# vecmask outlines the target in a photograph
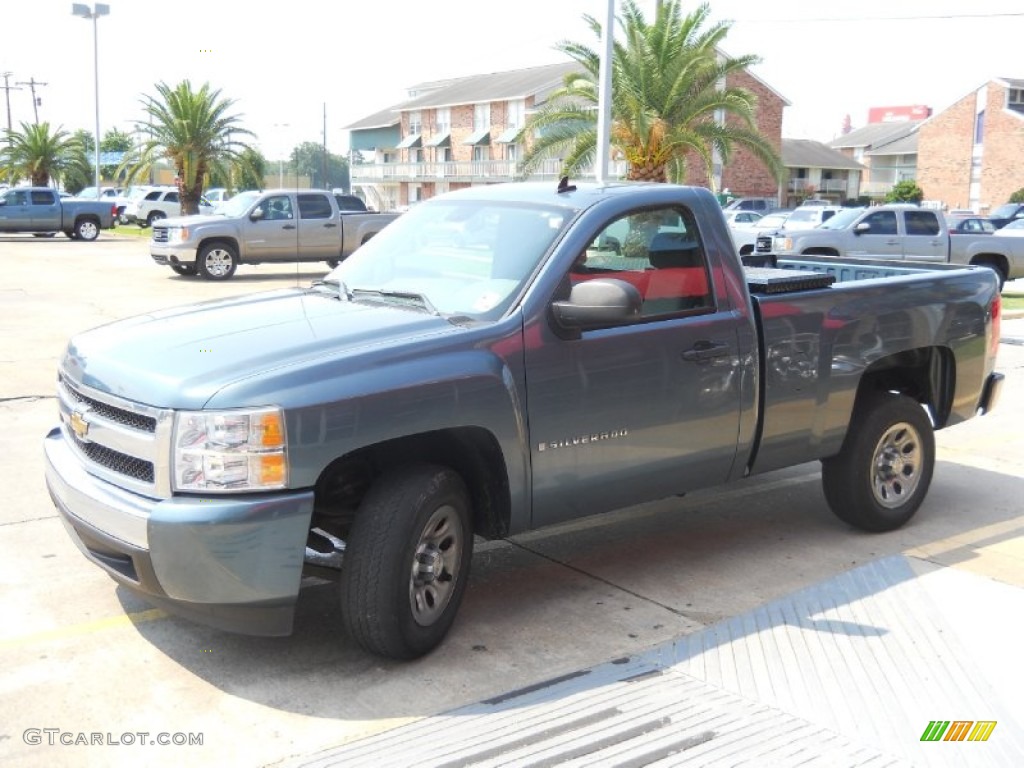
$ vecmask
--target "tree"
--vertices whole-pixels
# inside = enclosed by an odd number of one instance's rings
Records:
[[[706,2],[684,17],[679,0],[657,3],[654,24],[648,24],[634,0],[624,0],[619,23],[624,29],[624,42],[615,40],[611,66],[611,144],[629,161],[628,179],[662,181],[684,179],[688,159],[698,158],[711,178],[716,155],[728,163],[735,145],[750,149],[778,178],[784,170],[776,149],[757,131],[755,120],[756,96],[744,88],[723,86],[728,76],[745,71],[760,60],[755,56],[727,57],[718,50],[731,25],[722,21],[705,28],[711,12]],[[524,171],[533,170],[545,157],[563,156],[563,174],[569,174],[591,164],[596,154],[600,55],[584,44],[564,40],[555,47],[580,63],[582,71],[566,76],[564,83],[529,121],[521,135],[537,135],[524,157]],[[602,25],[590,15],[583,17],[600,41]]]
[[[348,189],[349,185],[349,173],[348,162],[346,158],[327,152],[325,161],[325,149],[321,144],[307,141],[301,143],[293,149],[290,158],[290,170],[298,175],[307,176],[316,183],[313,185],[329,189],[336,187]],[[326,179],[323,177],[326,165]]]
[[[1008,202],[1013,203],[1024,203],[1024,187],[1014,192],[1010,197]]]
[[[81,147],[76,139],[61,128],[52,129],[48,122],[33,124],[22,122],[20,130],[4,131],[7,144],[0,154],[0,165],[6,173],[16,177],[29,177],[33,186],[48,186],[52,177],[59,177],[72,163],[76,153],[81,153]]]
[[[233,191],[238,190],[262,189],[268,164],[266,159],[257,149],[247,148],[240,153],[240,161],[231,164],[226,168],[217,168],[209,174],[209,187],[223,187]]]
[[[885,195],[885,203],[898,203],[902,202],[919,204],[924,196],[924,192],[914,180],[904,180],[895,184],[891,190]]]
[[[254,135],[239,125],[239,116],[228,113],[235,101],[221,97],[221,90],[213,90],[207,82],[196,91],[188,79],[173,87],[162,82],[155,85],[158,97],[145,95],[142,100],[143,108],[148,117],[147,123],[137,125],[137,133],[142,139],[141,149],[137,155],[130,155],[122,166],[127,168],[129,180],[149,171],[158,158],[168,158],[175,170],[183,215],[198,213],[198,205],[208,175],[213,172],[226,172],[230,163],[242,163],[242,153],[249,147],[238,138]]]

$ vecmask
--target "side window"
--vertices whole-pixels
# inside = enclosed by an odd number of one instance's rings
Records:
[[[877,211],[867,216],[862,222],[869,224],[870,230],[870,234],[891,235],[898,235],[896,215],[894,211]]]
[[[828,220],[834,216],[836,212],[827,210],[822,212],[821,223],[823,223]]]
[[[287,196],[282,195],[268,198],[262,205],[266,213],[265,220],[286,220],[294,218],[293,213],[291,199]]]
[[[905,211],[905,222],[908,235],[931,236],[937,235],[940,229],[937,217],[933,212],[927,211]]]
[[[17,205],[28,205],[28,198],[27,193],[23,190],[12,190],[6,195],[7,204],[12,206]]]
[[[692,213],[685,209],[666,208],[632,213],[618,218],[604,227],[589,247],[577,259],[569,275],[573,284],[594,278],[611,278],[625,281],[637,288],[643,300],[642,313],[643,318],[657,318],[695,310],[706,311],[714,307],[706,258]]]
[[[169,191],[166,195],[163,202],[174,203],[178,203],[180,200],[178,192],[174,191]]]
[[[147,194],[144,199],[147,201],[155,201],[160,198],[161,192],[158,190]]]
[[[362,212],[366,210],[362,200],[357,197],[349,195],[334,195],[340,211]]]
[[[42,190],[33,190],[31,193],[31,201],[33,205],[46,206],[53,205],[55,201],[53,192]]]
[[[325,195],[317,194],[298,194],[298,205],[300,218],[305,219],[329,219],[332,215],[332,209],[329,200]]]

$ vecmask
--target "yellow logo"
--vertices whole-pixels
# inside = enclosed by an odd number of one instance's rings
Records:
[[[70,426],[75,435],[80,441],[87,442],[87,437],[89,429],[89,423],[85,418],[82,412],[77,410],[72,412],[70,419]]]

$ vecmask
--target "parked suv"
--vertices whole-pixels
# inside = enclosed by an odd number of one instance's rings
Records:
[[[142,227],[151,226],[156,221],[171,217],[181,216],[180,196],[177,189],[173,187],[158,187],[151,190],[142,197],[134,201],[126,208],[125,215],[129,221],[138,223]],[[213,207],[205,198],[201,198],[199,209],[199,214],[208,214],[213,212]]]
[[[755,211],[764,214],[777,207],[777,201],[775,198],[759,197],[742,197],[733,200],[724,206],[724,210],[735,210],[733,209]]]
[[[784,227],[787,231],[792,230],[802,230],[815,228],[829,219],[843,209],[839,206],[825,205],[801,205],[792,212],[786,220]]]

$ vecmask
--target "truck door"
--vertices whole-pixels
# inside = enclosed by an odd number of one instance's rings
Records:
[[[247,221],[244,228],[247,255],[247,259],[254,261],[294,261],[298,245],[296,217],[291,196],[284,194],[267,196],[254,210],[260,210],[263,214],[254,221]]]
[[[586,280],[611,278],[631,283],[642,296],[642,315],[635,320],[580,332],[576,338],[561,336],[548,317],[537,317],[524,331],[535,525],[543,525],[722,482],[727,478],[736,453],[740,413],[741,363],[737,330],[743,313],[720,310],[705,252],[691,211],[675,207],[638,212],[617,218],[595,233],[590,247],[579,255],[561,290]]]
[[[4,194],[5,205],[0,206],[0,231],[25,231],[31,229],[31,209],[27,190],[12,189]]]
[[[341,250],[341,234],[340,215],[335,214],[327,194],[299,193],[297,199],[299,212],[298,229],[299,254],[303,260],[323,260],[339,258]]]
[[[57,194],[51,190],[30,190],[32,227],[38,230],[56,231],[61,229],[61,207],[59,203]]]
[[[860,220],[856,226],[867,224],[870,228],[864,232],[850,232],[851,238],[847,255],[851,257],[897,259],[902,258],[903,245],[898,230],[896,212],[892,210],[881,210],[870,213]]]
[[[903,255],[906,260],[944,262],[948,260],[949,238],[947,234],[941,234],[941,229],[936,212],[929,210],[908,210],[902,212],[906,233],[903,239]]]

